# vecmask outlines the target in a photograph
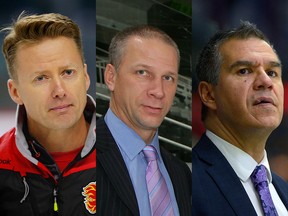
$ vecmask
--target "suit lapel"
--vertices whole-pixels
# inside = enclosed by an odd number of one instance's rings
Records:
[[[168,173],[169,173],[170,178],[173,185],[175,195],[177,202],[178,205],[181,205],[183,202],[184,201],[179,198],[181,198],[181,194],[179,197],[180,190],[179,192],[178,189],[177,185],[181,184],[183,183],[179,182],[177,178],[176,179],[177,174],[174,169],[173,165],[172,158],[170,158],[170,155],[166,154],[165,150],[161,148],[161,152],[162,158]],[[178,206],[179,211],[180,215],[182,215],[180,211],[182,210],[181,206]]]
[[[192,200],[186,200],[190,198],[189,197],[185,197],[184,194],[189,194],[189,192],[185,191],[189,187],[192,194],[192,188],[190,183],[192,183],[192,178],[188,179],[187,181],[186,176],[182,173],[184,172],[184,168],[179,168],[179,167],[175,165],[177,163],[172,155],[165,150],[165,149],[161,148],[161,153],[163,161],[168,172],[172,183],[175,195],[177,202],[180,215],[191,215],[191,209],[189,205],[187,204],[191,201],[192,204]],[[187,169],[189,169],[188,166]]]
[[[100,163],[105,171],[109,179],[114,187],[116,192],[122,201],[130,208],[133,215],[139,215],[138,205],[136,197],[132,183],[127,169],[125,163],[119,150],[103,118],[102,118],[97,121],[97,139],[96,143],[97,153],[97,163]]]
[[[249,198],[244,188],[235,172],[226,159],[213,143],[211,141],[208,137],[204,135],[201,139],[199,143],[194,147],[193,151],[197,152],[200,158],[208,164],[211,164],[206,170],[222,193],[223,195],[237,214],[238,215],[247,215],[247,212],[249,212],[249,215],[257,215]]]
[[[279,196],[286,208],[288,211],[288,186],[287,182],[286,182],[278,176],[273,173],[272,174],[272,183],[276,190]]]

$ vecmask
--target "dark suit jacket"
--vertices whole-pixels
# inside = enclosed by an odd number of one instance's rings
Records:
[[[138,216],[139,212],[137,200],[129,174],[124,161],[115,141],[106,124],[103,118],[100,118],[97,122],[97,139],[96,143],[97,155],[97,174],[96,178],[97,186],[97,216]],[[191,185],[192,181],[191,171],[185,163],[179,160],[163,149],[161,149],[161,154],[167,170],[170,176],[173,185],[176,198],[181,216],[191,216],[191,197],[192,189]]]
[[[245,190],[238,177],[224,156],[206,135],[203,135],[192,151],[192,214],[194,216],[251,216],[257,216],[252,204]],[[288,208],[288,184],[278,176],[272,173],[272,182],[286,208]]]

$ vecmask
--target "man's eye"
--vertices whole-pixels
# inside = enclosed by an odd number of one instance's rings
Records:
[[[40,82],[45,80],[47,78],[43,75],[39,76],[38,75],[35,79],[35,81]]]
[[[169,81],[174,81],[174,77],[167,75],[168,76],[164,76],[163,79]]]
[[[246,68],[243,69],[240,69],[239,72],[239,74],[243,75],[248,74],[251,72]]]
[[[64,73],[64,75],[66,75],[70,76],[75,72],[72,70],[65,70]]]
[[[147,75],[147,72],[144,70],[139,70],[138,69],[137,74],[142,75]]]
[[[273,77],[277,77],[278,76],[277,72],[273,71],[268,71],[267,74],[268,76]]]

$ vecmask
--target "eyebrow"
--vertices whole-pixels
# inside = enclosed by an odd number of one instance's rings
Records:
[[[143,63],[139,64],[135,64],[134,67],[138,69],[139,67],[142,68],[150,70],[154,69],[152,68],[154,67],[146,64],[141,64]],[[178,71],[167,71],[168,75],[173,75],[178,76],[179,72],[178,74]]]
[[[32,72],[29,76],[31,78],[38,77],[36,76],[42,75],[48,71],[34,71],[36,72]]]
[[[237,61],[231,65],[230,64],[230,69],[231,69],[241,66],[246,66],[251,67],[256,66],[256,63],[251,61],[247,61],[243,60],[245,61]],[[276,61],[269,61],[268,64],[270,67],[282,67],[282,64],[280,62]]]

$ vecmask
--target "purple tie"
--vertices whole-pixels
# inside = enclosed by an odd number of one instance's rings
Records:
[[[278,214],[274,205],[273,202],[269,189],[267,180],[266,169],[264,165],[259,165],[261,166],[257,166],[251,175],[251,179],[253,183],[255,188],[258,192],[261,202],[263,210],[265,216],[278,216]]]
[[[150,204],[152,215],[153,216],[172,216],[174,215],[170,197],[167,186],[165,180],[160,171],[158,167],[156,153],[155,147],[147,145],[143,150],[143,152],[148,163],[146,171],[146,179],[149,196]]]

